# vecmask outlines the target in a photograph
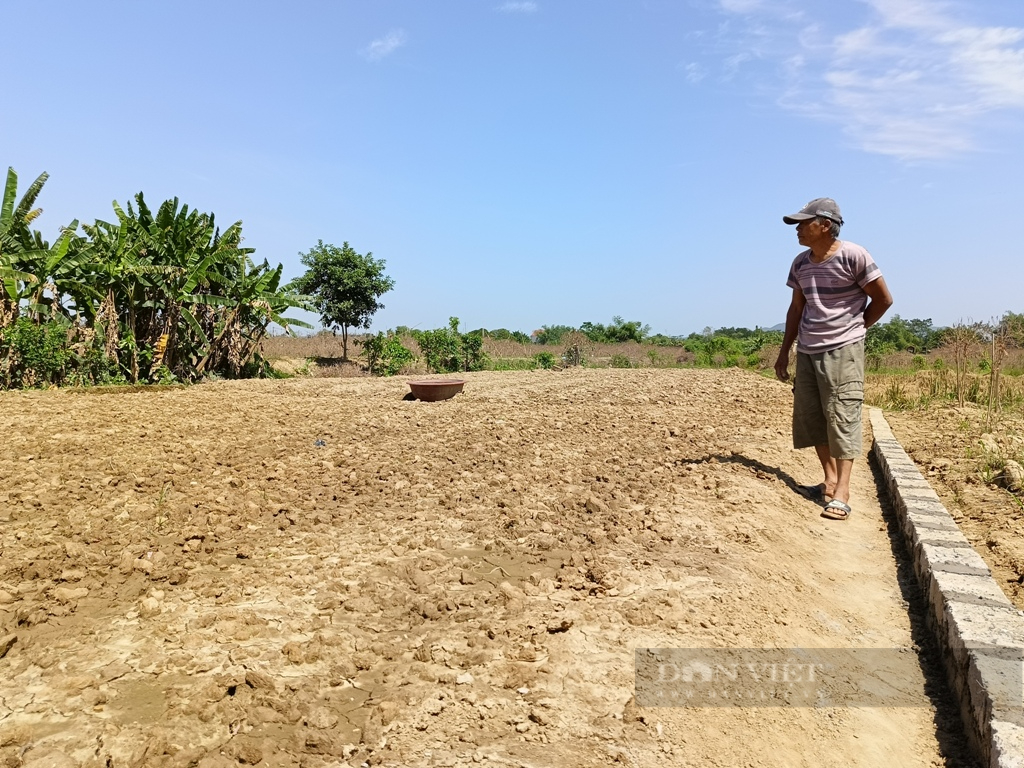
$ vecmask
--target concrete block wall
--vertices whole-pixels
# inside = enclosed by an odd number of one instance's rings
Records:
[[[894,436],[880,409],[868,410],[874,437],[872,451],[885,478],[917,576],[928,604],[929,623],[936,633],[951,686],[960,700],[961,711],[969,739],[986,767],[993,768],[1024,768],[1024,616],[1009,602],[985,563],[962,534],[954,520]]]

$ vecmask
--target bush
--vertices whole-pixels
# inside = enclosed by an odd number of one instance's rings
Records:
[[[616,354],[611,357],[610,363],[610,367],[615,368],[632,368],[631,363],[628,357],[623,354]]]
[[[372,375],[385,376],[397,375],[403,367],[414,360],[414,354],[402,344],[398,336],[392,331],[385,333],[381,332],[362,341],[362,356],[366,358],[369,371]]]
[[[554,367],[556,360],[555,356],[549,352],[541,352],[534,355],[533,359],[538,367],[546,370],[550,370]]]
[[[0,331],[0,380],[5,388],[19,388],[61,384],[65,377],[68,366],[72,359],[68,338],[68,326],[54,322],[37,325],[28,319],[23,317],[17,319],[12,325]]]
[[[449,321],[449,327],[427,331],[413,331],[413,336],[420,347],[429,369],[437,373],[449,373],[463,371],[479,371],[485,369],[488,359],[483,350],[483,335],[479,331],[463,334],[458,332],[459,318],[451,317]]]

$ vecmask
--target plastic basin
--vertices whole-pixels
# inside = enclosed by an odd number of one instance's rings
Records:
[[[409,385],[413,396],[419,400],[432,402],[449,399],[463,390],[465,380],[457,379],[440,379],[432,380],[410,381]]]

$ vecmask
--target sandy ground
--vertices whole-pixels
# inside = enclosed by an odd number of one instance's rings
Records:
[[[882,511],[868,463],[858,462],[850,522],[828,522],[792,488],[818,476],[813,453],[789,448],[789,387],[741,370],[583,370],[471,374],[464,393],[441,404],[405,401],[405,380],[336,379],[224,382],[185,389],[0,393],[0,766],[476,766],[970,766],[959,725],[920,623],[918,596]],[[645,648],[912,648],[915,673],[901,680],[903,707],[638,707],[634,699],[634,649]]]

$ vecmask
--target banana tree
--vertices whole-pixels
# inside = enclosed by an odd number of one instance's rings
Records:
[[[75,291],[80,284],[77,273],[78,258],[71,246],[77,241],[78,220],[63,229],[55,244],[51,248],[39,232],[30,229],[30,225],[43,211],[33,206],[48,176],[44,172],[29,187],[16,206],[17,174],[9,168],[0,211],[0,328],[10,324],[24,311],[36,325],[46,319],[67,315],[62,302],[68,291]]]
[[[209,368],[225,370],[229,375],[238,376],[254,357],[271,324],[276,323],[292,336],[296,327],[311,328],[309,323],[286,317],[283,313],[292,308],[311,310],[309,298],[281,289],[282,264],[272,270],[266,260],[259,266],[255,265],[249,255],[253,249],[239,249],[232,274],[228,277],[218,274],[217,281],[228,288],[226,305],[230,308],[218,333],[210,345],[209,350],[197,366],[197,373],[201,374]]]
[[[44,172],[34,181],[16,204],[18,176],[13,169],[9,167],[0,206],[0,329],[11,325],[18,317],[20,310],[20,302],[25,292],[25,287],[36,281],[36,277],[22,266],[23,258],[34,251],[30,225],[43,211],[35,206],[35,202],[49,175]]]

